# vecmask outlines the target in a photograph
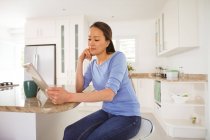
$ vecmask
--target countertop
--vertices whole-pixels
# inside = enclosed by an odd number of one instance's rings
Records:
[[[150,79],[162,81],[171,82],[208,82],[207,78],[208,80],[208,78],[206,74],[185,74],[183,77],[183,78],[176,80],[167,80],[166,78],[156,77],[154,73],[130,73],[131,78],[134,79]]]
[[[44,94],[41,90],[37,95],[37,97],[30,98],[26,98],[24,94],[24,92],[22,86],[18,86],[10,89],[0,91],[0,111],[9,112],[16,112],[35,113],[53,113],[66,111],[74,108],[78,105],[80,104],[78,103],[67,103],[59,105],[56,105],[51,102]],[[66,88],[67,90],[75,92],[75,88],[72,86],[68,86],[70,87]],[[84,91],[92,90],[91,87],[87,89]]]

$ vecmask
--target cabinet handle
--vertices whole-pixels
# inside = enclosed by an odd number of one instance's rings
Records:
[[[165,50],[164,37],[164,13],[162,13],[162,38],[161,42],[162,46],[162,50]]]

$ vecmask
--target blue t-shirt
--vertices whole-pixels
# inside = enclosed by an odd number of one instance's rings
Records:
[[[97,64],[97,59],[92,60],[90,64],[88,66],[86,71],[84,75],[84,89],[88,86],[91,81],[92,81],[94,89],[97,90],[102,90],[108,88],[112,90],[115,94],[115,95],[112,101],[104,101],[103,104],[102,109],[107,112],[115,115],[132,116],[140,116],[140,105],[137,98],[130,79],[128,75],[128,71],[127,66],[126,59],[125,55],[121,52],[117,51],[117,52],[113,53],[111,57],[100,65]]]

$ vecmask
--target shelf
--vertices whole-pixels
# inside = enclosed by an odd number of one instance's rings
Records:
[[[188,101],[185,103],[175,103],[174,101],[168,102],[170,101],[163,103],[162,104],[162,105],[166,105],[166,106],[170,105],[177,106],[186,106],[193,107],[191,106],[196,107],[204,107],[204,103],[196,101]]]
[[[166,124],[167,125],[171,127],[178,128],[182,129],[180,128],[185,128],[200,129],[205,130],[205,127],[201,124],[193,124],[190,119],[188,120],[186,120],[182,119],[184,120],[178,119],[164,119],[164,121]]]
[[[165,119],[164,121],[167,129],[166,130],[168,135],[174,137],[192,138],[205,138],[206,134],[206,129],[203,125],[199,124],[191,124],[193,123],[189,120],[183,120],[169,119]]]

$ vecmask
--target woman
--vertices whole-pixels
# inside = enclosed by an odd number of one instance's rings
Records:
[[[112,41],[112,32],[110,26],[103,22],[96,22],[90,26],[88,41],[88,48],[85,49],[80,56],[78,61],[76,75],[76,88],[77,94],[69,92],[62,88],[56,87],[49,88],[47,92],[50,98],[54,104],[61,104],[67,102],[96,102],[103,101],[103,105],[101,110],[95,112],[68,126],[65,130],[64,135],[64,140],[126,140],[135,136],[138,132],[140,128],[141,123],[140,110],[140,106],[135,94],[133,87],[128,75],[128,71],[127,66],[126,59],[125,55],[121,52],[115,51]],[[88,93],[81,93],[88,86],[91,81],[95,89],[95,91]],[[83,74],[83,61],[86,59],[91,60],[91,62],[88,67],[84,75]],[[97,57],[92,61],[92,55]]]

